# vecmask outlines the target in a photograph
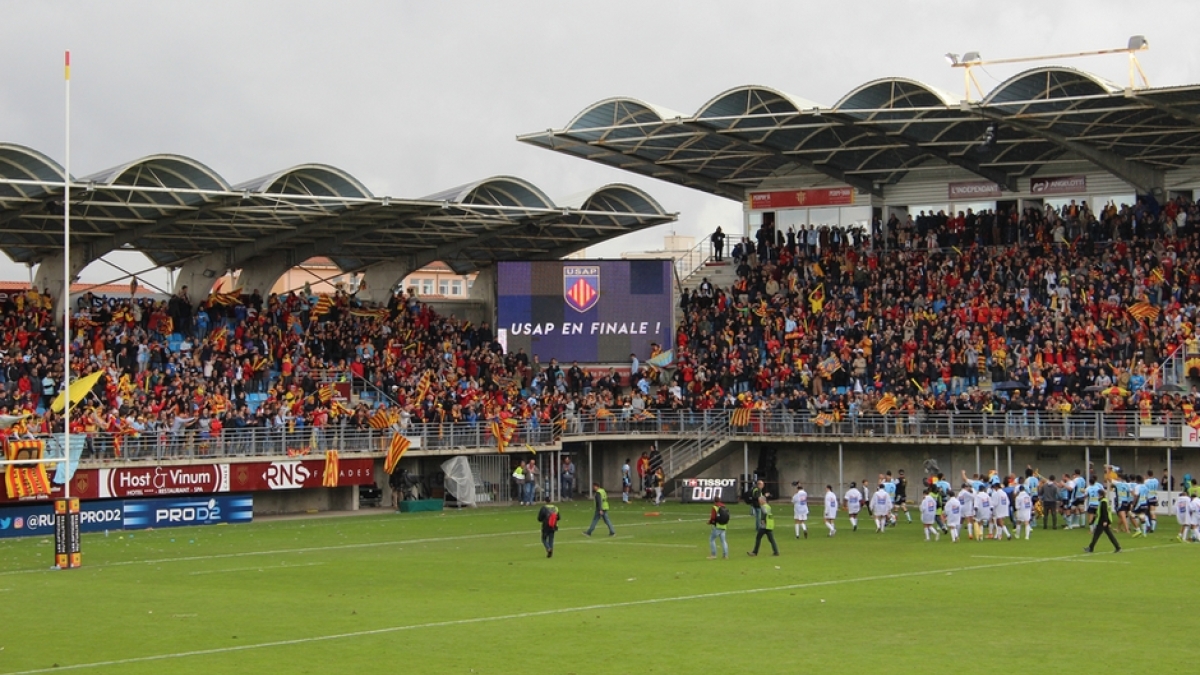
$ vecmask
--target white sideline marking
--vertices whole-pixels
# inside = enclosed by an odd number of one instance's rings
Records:
[[[239,552],[235,553],[140,560],[121,561],[89,566],[83,569],[100,569],[133,565],[199,561],[297,553],[318,553],[323,551],[346,550],[408,545],[527,535],[537,532],[534,528],[516,531],[402,540],[335,545],[329,546]],[[653,521],[623,524],[621,528],[705,521],[704,518],[672,521]],[[57,570],[42,568],[0,571],[0,576],[40,573],[45,573]]]
[[[190,576],[232,572],[255,571],[261,572],[268,571],[272,572],[294,568],[318,566],[327,564],[323,562],[307,563],[262,566],[213,570],[206,570],[190,572]]]
[[[1043,562],[1067,560],[1095,555],[1083,553],[1066,556],[1020,560],[944,569],[919,571],[836,580],[819,581],[759,588],[726,591],[534,611],[502,615],[404,625],[327,635],[234,646],[205,649],[78,664],[57,665],[53,667],[11,672],[3,675],[28,675],[160,661],[198,656],[205,656],[268,648],[395,633],[414,630],[498,622],[590,611],[625,608],[676,602],[711,599],[753,594],[831,586],[1000,568]],[[1128,552],[1163,548],[1171,545],[1161,545],[1124,550]]]

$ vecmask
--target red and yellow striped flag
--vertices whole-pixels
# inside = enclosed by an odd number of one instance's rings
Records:
[[[337,450],[330,450],[326,452],[325,466],[322,479],[322,485],[325,487],[337,487],[338,483],[339,469],[339,458]]]
[[[885,415],[897,406],[897,397],[892,393],[890,392],[886,394],[877,402],[876,407],[877,412],[881,415]]]
[[[368,420],[368,424],[372,429],[381,430],[390,427],[393,423],[393,417],[390,411],[386,408],[380,407]]]
[[[1127,308],[1128,313],[1139,320],[1147,320],[1151,322],[1156,321],[1160,314],[1160,309],[1148,302],[1143,300]]]
[[[35,465],[6,465],[4,475],[7,496],[12,499],[51,494],[51,486],[44,463]],[[8,443],[6,456],[8,460],[24,459],[42,459],[44,455],[44,442],[40,440],[21,440]]]
[[[385,472],[389,474],[393,473],[398,463],[411,444],[411,441],[401,434],[397,433],[392,436],[386,456],[384,468]]]
[[[813,419],[814,423],[820,426],[829,426],[835,421],[833,415],[826,413],[819,413]]]
[[[422,375],[417,386],[417,401],[423,401],[427,395],[432,385],[432,380],[433,374],[431,370],[426,370]]]
[[[491,422],[491,431],[497,442],[497,448],[500,453],[504,453],[506,448],[512,441],[515,435],[518,424],[517,420],[512,418],[503,418]]]
[[[318,298],[316,303],[311,310],[311,317],[316,318],[328,313],[333,308],[333,301],[330,296],[322,294]]]
[[[321,402],[327,404],[332,400],[335,392],[335,388],[333,383],[326,383],[319,388],[317,394]]]
[[[749,408],[739,408],[732,411],[729,422],[730,426],[739,427],[744,427],[750,424],[752,410]]]

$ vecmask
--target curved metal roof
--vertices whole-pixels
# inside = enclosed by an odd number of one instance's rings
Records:
[[[643,192],[630,186],[608,186],[595,194],[625,196],[621,199],[603,196],[577,209],[556,205],[541,189],[518,177],[499,176],[461,186],[424,199],[377,198],[352,174],[325,164],[305,164],[232,185],[206,165],[187,157],[160,153],[71,181],[72,239],[87,263],[119,247],[141,251],[159,265],[177,266],[203,255],[220,253],[229,269],[253,265],[256,258],[283,253],[296,264],[318,255],[330,257],[346,272],[398,258],[443,260],[462,273],[499,260],[559,257],[611,237],[676,220]],[[63,168],[37,150],[0,142],[0,248],[16,262],[35,263],[62,251]]]
[[[607,99],[587,109],[563,129],[522,135],[521,141],[737,200],[770,178],[786,174],[814,184],[843,183],[877,195],[915,171],[958,167],[1015,191],[1018,178],[1036,173],[1053,162],[1089,162],[1144,191],[1162,187],[1163,172],[1200,159],[1200,86],[1125,91],[1092,74],[1070,68],[1046,67],[1027,70],[1003,82],[981,102],[966,102],[926,84],[908,78],[883,78],[856,87],[831,107],[823,107],[768,87],[742,86],[717,95],[691,116],[666,117],[654,106],[630,99]],[[994,123],[999,131],[996,145],[980,148],[985,132]]]

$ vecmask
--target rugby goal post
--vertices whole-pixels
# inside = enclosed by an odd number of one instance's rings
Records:
[[[45,457],[46,442],[42,438],[14,438],[4,437],[3,442],[4,457],[0,462],[4,476],[4,489],[8,497],[33,497],[51,494],[53,487],[51,478],[47,470],[48,465],[66,464],[66,475],[70,476],[71,453],[64,448],[63,457]],[[53,500],[54,510],[55,566],[59,569],[73,569],[81,566],[80,529],[81,519],[80,499],[70,497],[69,478],[65,484],[64,497]]]

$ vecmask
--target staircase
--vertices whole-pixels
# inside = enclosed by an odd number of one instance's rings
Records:
[[[662,466],[665,478],[665,491],[669,493],[675,484],[675,479],[690,475],[694,476],[719,458],[734,436],[727,417],[723,415],[706,423],[662,451]]]

